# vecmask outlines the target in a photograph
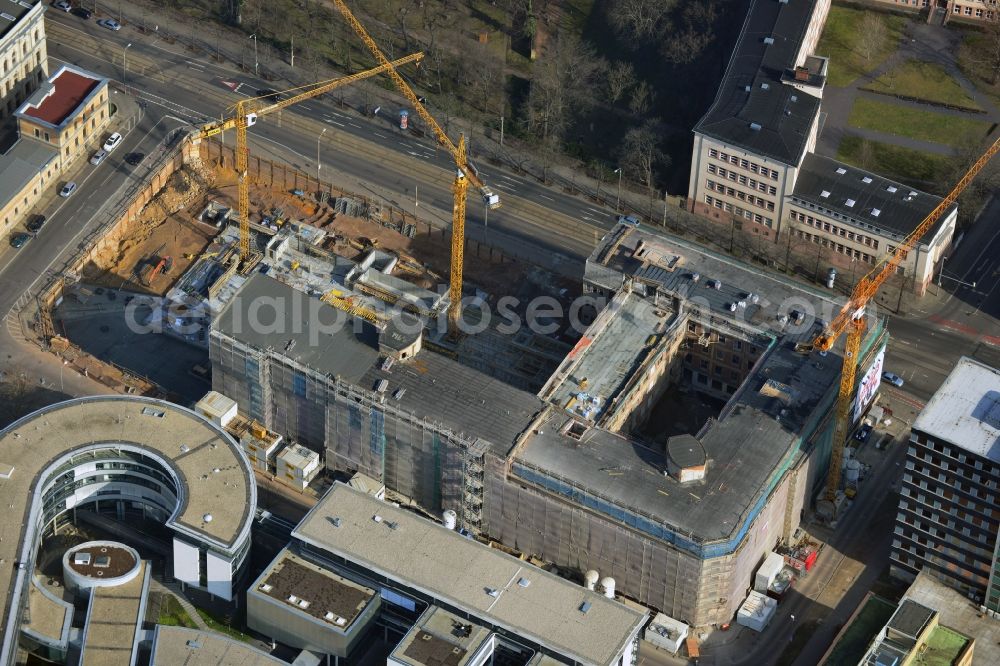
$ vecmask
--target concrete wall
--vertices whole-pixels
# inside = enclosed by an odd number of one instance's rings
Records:
[[[374,596],[365,609],[347,629],[342,629],[251,588],[247,592],[247,623],[250,628],[277,641],[296,648],[310,650],[341,657],[347,657],[363,636],[381,607],[381,600],[378,595]]]

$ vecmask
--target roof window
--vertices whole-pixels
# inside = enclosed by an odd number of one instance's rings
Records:
[[[844,204],[848,207],[854,207],[854,206],[856,202],[854,199],[847,199]]]
[[[763,43],[767,45],[771,45],[774,44],[774,38],[772,37],[767,37],[763,38]]]
[[[763,83],[761,83],[761,89],[766,90],[770,89],[769,88],[769,84],[765,82]]]
[[[842,167],[838,167],[835,172],[839,175],[843,175],[847,173],[846,169]]]
[[[872,209],[871,214],[874,217],[878,217],[881,213],[880,209],[876,208]]]
[[[826,190],[823,190],[820,195],[823,198],[829,198],[830,194],[830,192]]]
[[[894,185],[890,185],[886,187],[886,191],[890,193],[894,193],[897,191],[897,187],[893,186]]]
[[[763,128],[762,127],[759,123],[754,122],[749,124],[749,126],[752,131],[759,131]]]
[[[868,176],[864,176],[862,179],[862,182],[866,183],[864,184],[868,184],[872,183],[872,178]]]

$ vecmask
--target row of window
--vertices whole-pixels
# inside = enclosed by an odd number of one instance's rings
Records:
[[[970,16],[974,15],[978,18],[985,18],[991,21],[994,17],[994,12],[990,10],[985,10],[981,8],[975,8],[956,4],[953,8],[953,13],[958,14],[963,14],[966,16]],[[995,5],[996,4],[995,0],[989,4]]]
[[[849,257],[871,264],[875,264],[876,260],[875,256],[847,246],[837,243],[822,236],[811,234],[800,229],[795,229],[794,233],[799,238],[836,251]]]
[[[894,0],[895,4],[910,5],[916,7],[927,7],[929,3],[929,0]],[[990,0],[995,4],[996,0]]]
[[[727,169],[723,167],[717,167],[713,164],[708,164],[708,172],[712,174],[718,174],[719,176],[727,178],[732,181],[738,182],[742,185],[748,185],[752,188],[771,195],[776,195],[777,191],[775,186],[766,183],[746,176]]]
[[[907,455],[930,462],[939,461],[934,464],[943,464],[937,456],[933,456],[931,451],[939,453],[959,462],[970,466],[977,470],[984,470],[991,476],[995,476],[999,473],[997,467],[988,462],[984,464],[983,458],[976,455],[968,455],[961,449],[954,449],[938,440],[928,439],[923,435],[917,434],[917,440],[922,446],[916,447],[911,444],[908,448]]]
[[[6,75],[7,73],[17,62],[16,58],[17,54],[17,45],[12,48],[8,47],[7,53],[14,56],[15,60],[10,57],[5,58],[2,64],[2,69],[0,69],[0,76]],[[26,38],[20,39],[20,54],[22,58],[28,54],[28,42]],[[36,49],[39,44],[40,40],[40,33],[38,28],[35,28],[32,37],[32,43]]]
[[[768,227],[772,227],[773,219],[741,208],[724,201],[716,199],[710,196],[706,195],[705,200],[707,204],[716,208],[724,210],[729,213],[733,213],[738,216],[742,216],[759,224],[762,224]]]
[[[722,183],[717,183],[711,180],[707,180],[706,185],[707,189],[729,196],[770,211],[774,211],[775,207],[774,202],[764,199],[753,194],[749,194],[740,190],[729,187]]]
[[[795,210],[791,210],[790,215],[792,219],[840,237],[844,237],[848,240],[861,243],[876,250],[879,250],[879,241],[872,237],[832,224],[819,218],[814,217]]]
[[[757,164],[745,158],[740,158],[734,155],[730,155],[710,147],[709,152],[710,157],[719,159],[730,164],[740,167],[754,173],[769,177],[773,180],[778,180],[779,176],[779,172],[768,167]]]

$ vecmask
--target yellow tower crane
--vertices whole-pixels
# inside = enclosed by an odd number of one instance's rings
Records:
[[[836,499],[840,484],[843,450],[850,426],[850,411],[865,325],[864,315],[866,307],[889,277],[897,272],[898,268],[925,233],[930,230],[956,201],[958,197],[1000,149],[999,138],[978,159],[944,198],[898,246],[894,252],[885,257],[881,263],[857,282],[848,301],[833,320],[806,349],[828,350],[832,348],[839,336],[846,331],[847,335],[835,417],[835,426],[826,491],[826,498],[832,502]]]
[[[464,136],[460,136],[458,145],[454,144],[436,121],[429,113],[411,88],[399,74],[343,0],[334,0],[335,5],[364,43],[380,65],[388,68],[387,72],[395,85],[413,106],[420,117],[433,131],[438,141],[452,156],[456,165],[456,173],[453,185],[453,207],[449,293],[450,302],[448,311],[449,331],[454,336],[458,331],[457,325],[461,314],[461,305],[464,258],[466,195],[469,181],[479,189],[485,203],[492,210],[500,207],[500,197],[483,183],[476,170],[468,161],[465,148]]]
[[[288,90],[284,94],[293,93],[287,99],[271,102],[273,93],[266,96],[241,100],[234,105],[235,114],[230,118],[203,126],[198,138],[204,139],[229,129],[236,129],[235,167],[238,177],[238,210],[240,229],[240,259],[244,262],[250,260],[249,197],[247,129],[256,123],[257,118],[286,108],[348,84],[386,72],[395,72],[395,68],[412,62],[419,62],[423,57],[423,53],[415,53],[391,62],[387,61],[374,68],[343,77]]]

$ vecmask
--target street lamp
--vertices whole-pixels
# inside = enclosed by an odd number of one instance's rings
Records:
[[[248,39],[253,39],[254,43],[254,58],[255,76],[259,76],[259,66],[257,46],[257,37],[255,33],[248,37]]]
[[[319,185],[321,164],[320,161],[320,145],[321,139],[325,133],[329,128],[323,128],[322,132],[318,135],[317,140],[317,185]]]
[[[123,49],[123,77],[122,79],[123,83],[123,87],[127,89],[127,85],[126,80],[127,72],[126,53],[128,48],[133,45],[129,42]]]
[[[619,168],[614,171],[619,175],[618,184],[618,188],[616,202],[616,212],[618,212],[620,208],[621,189],[622,177],[622,170],[623,169]]]
[[[938,279],[937,283],[939,288],[941,287],[941,280],[943,275],[945,262],[949,257],[943,256],[941,260],[941,265],[939,271]]]

